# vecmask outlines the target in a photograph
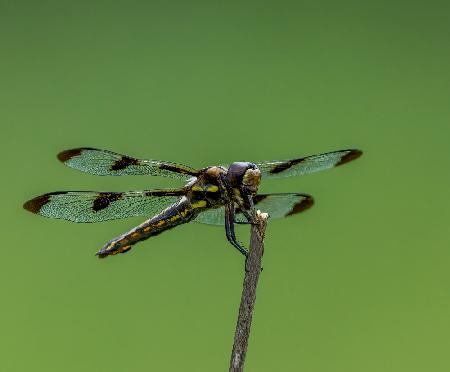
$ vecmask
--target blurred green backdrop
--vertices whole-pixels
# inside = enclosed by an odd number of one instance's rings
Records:
[[[271,221],[267,232],[266,249],[246,366],[248,371],[368,372],[377,371],[450,371],[449,177],[450,143],[450,8],[445,1],[246,2],[4,1],[0,2],[0,110],[2,170],[0,352],[0,371],[226,371],[228,365],[242,284],[243,260],[226,241],[223,229],[191,223],[140,244],[131,253],[99,262],[93,254],[107,241],[141,222],[142,218],[87,225],[40,218],[20,209],[24,200],[54,190],[128,190],[179,185],[171,180],[147,177],[103,178],[80,173],[58,164],[55,155],[63,149],[82,146],[105,148],[135,156],[176,161],[198,167],[240,160],[282,159],[352,147],[361,148],[365,153],[360,160],[341,168],[306,177],[264,182],[261,192],[299,191],[313,194],[317,205],[305,214],[281,221]],[[248,240],[248,228],[238,228],[242,240]]]

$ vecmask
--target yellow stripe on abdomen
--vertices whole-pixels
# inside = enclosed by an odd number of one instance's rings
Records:
[[[192,204],[191,205],[192,208],[195,209],[202,208],[206,207],[207,203],[205,200],[199,200],[199,201]]]

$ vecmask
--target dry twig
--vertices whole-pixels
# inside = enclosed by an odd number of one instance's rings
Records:
[[[258,211],[255,218],[256,224],[252,225],[250,242],[249,255],[246,264],[242,295],[236,329],[229,370],[231,372],[239,372],[243,371],[248,342],[250,331],[253,312],[256,296],[257,283],[261,272],[261,261],[264,249],[264,236],[268,218],[268,214]]]

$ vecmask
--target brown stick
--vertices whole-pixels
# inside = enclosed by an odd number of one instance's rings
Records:
[[[261,270],[261,261],[264,249],[264,236],[268,218],[268,214],[258,211],[255,218],[256,224],[252,225],[250,242],[249,255],[247,260],[241,300],[235,334],[229,369],[230,372],[242,372],[244,365],[250,331],[254,304],[255,304],[257,284]]]

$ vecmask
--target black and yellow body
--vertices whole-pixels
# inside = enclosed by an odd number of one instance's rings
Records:
[[[203,201],[192,205],[187,198],[183,197],[176,203],[165,210],[134,228],[128,232],[113,239],[104,246],[97,254],[101,259],[109,255],[114,255],[120,253],[124,253],[130,250],[132,246],[138,242],[149,238],[184,223],[190,222],[205,207],[206,203]]]
[[[101,258],[127,252],[138,242],[144,240],[180,225],[191,221],[198,215],[206,210],[221,207],[230,203],[235,203],[234,198],[239,198],[238,204],[242,204],[243,197],[239,188],[232,187],[227,180],[227,170],[221,167],[209,167],[200,171],[196,179],[184,187],[180,193],[185,194],[178,201],[153,217],[127,232],[109,241],[97,254]],[[227,236],[231,242],[241,253],[246,254],[246,250],[237,242],[234,234],[234,230],[227,222],[226,226]]]

